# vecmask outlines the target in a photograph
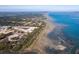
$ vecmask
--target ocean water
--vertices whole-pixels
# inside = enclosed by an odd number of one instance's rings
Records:
[[[67,25],[67,27],[63,29],[63,34],[64,32],[65,37],[67,37],[67,40],[70,40],[74,43],[75,47],[74,45],[75,48],[73,50],[76,48],[79,48],[79,12],[50,12],[49,15],[52,19],[53,17],[53,20],[55,23]]]

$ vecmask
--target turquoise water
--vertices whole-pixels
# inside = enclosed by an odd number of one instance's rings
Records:
[[[52,11],[50,14],[49,12],[49,17],[50,15],[53,19],[53,20],[55,23],[67,25],[67,27],[63,29],[63,34],[64,32],[65,37],[67,37],[67,40],[71,40],[74,44],[76,46],[73,46],[77,48],[78,47],[79,49],[79,13],[77,12],[55,12],[53,13]],[[74,49],[73,48],[73,50],[74,50]]]

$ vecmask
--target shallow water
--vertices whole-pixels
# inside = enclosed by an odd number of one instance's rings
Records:
[[[72,50],[76,50],[77,48],[78,47],[79,49],[79,43],[78,45],[79,41],[79,13],[77,12],[53,12],[49,13],[49,16],[54,19],[53,20],[53,21],[58,24],[63,24],[68,26],[64,27],[65,28],[61,31],[65,34],[64,35],[67,39],[65,40],[69,40],[72,41],[73,45],[74,43],[74,48],[72,48]],[[75,48],[76,46],[76,49]]]

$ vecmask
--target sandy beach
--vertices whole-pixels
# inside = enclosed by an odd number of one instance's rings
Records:
[[[60,49],[60,50],[63,50],[66,47],[62,46],[63,45],[55,44],[55,42],[58,43],[58,42],[56,42],[55,40],[52,41],[52,40],[50,40],[50,38],[48,38],[48,34],[54,30],[56,26],[55,26],[55,24],[52,22],[51,18],[48,15],[45,16],[48,18],[46,20],[44,20],[46,22],[46,26],[45,29],[43,30],[38,37],[37,40],[32,45],[30,48],[27,49],[27,48],[24,51],[28,50],[27,51],[32,51],[33,52],[33,51],[37,53],[44,54],[44,53],[47,53],[51,51],[48,51],[49,50],[53,48],[55,48],[55,49]],[[49,49],[47,50],[47,49]],[[48,51],[48,52],[47,51]]]

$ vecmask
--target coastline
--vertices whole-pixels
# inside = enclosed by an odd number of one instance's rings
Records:
[[[50,39],[48,38],[48,34],[49,32],[50,34],[51,30],[52,32],[55,27],[55,25],[51,22],[51,18],[49,17],[47,16],[49,15],[46,15],[47,19],[43,21],[46,23],[46,27],[44,29],[41,33],[38,40],[37,41],[35,45],[33,45],[32,50],[37,50],[39,54],[40,53],[46,53],[45,50],[46,47],[50,45]]]
[[[53,51],[53,48],[57,50],[64,50],[66,48],[64,46],[59,44],[58,41],[56,41],[53,37],[52,40],[48,37],[48,34],[52,32],[52,30],[53,32],[56,27],[56,23],[55,25],[54,22],[53,22],[51,17],[47,14],[44,16],[48,18],[47,19],[43,21],[46,23],[46,26],[43,31],[42,30],[37,40],[36,39],[36,43],[35,41],[34,44],[29,48],[27,50],[27,48],[23,51],[29,51],[42,54],[49,53],[54,53],[49,51],[48,50],[52,49]]]

